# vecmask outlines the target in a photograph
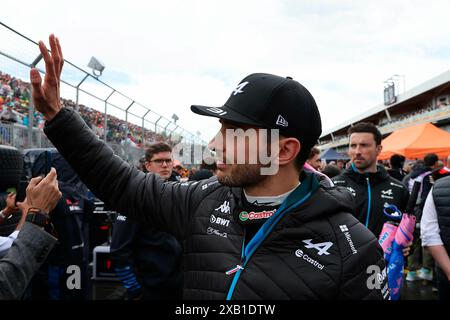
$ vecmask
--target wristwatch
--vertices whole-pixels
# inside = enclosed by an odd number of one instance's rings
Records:
[[[1,209],[0,214],[0,218],[5,219],[6,219],[6,216],[3,209],[2,211]]]
[[[50,216],[42,210],[37,208],[29,208],[27,216],[25,221],[30,222],[38,226],[43,227],[47,225],[50,221]]]

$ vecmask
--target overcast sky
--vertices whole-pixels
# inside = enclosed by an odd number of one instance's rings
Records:
[[[293,77],[308,88],[315,98],[321,112],[323,129],[329,129],[381,103],[383,98],[383,81],[395,74],[406,75],[406,90],[450,69],[450,0],[417,1],[413,0],[339,1],[324,0],[304,1],[257,0],[195,1],[186,0],[148,1],[129,0],[125,1],[29,1],[3,0],[0,21],[35,40],[46,40],[49,33],[53,32],[60,38],[65,58],[84,68],[92,55],[98,58],[107,66],[101,79],[134,99],[169,118],[175,113],[180,117],[179,124],[192,132],[200,131],[204,140],[210,139],[218,128],[218,120],[192,114],[189,108],[191,104],[222,105],[234,87],[249,73],[264,72]],[[22,55],[28,59],[37,53],[36,48],[6,38],[2,29],[1,51]],[[0,56],[0,70],[8,69],[11,62]],[[75,98],[72,90],[65,95]],[[103,96],[108,93],[99,89]]]

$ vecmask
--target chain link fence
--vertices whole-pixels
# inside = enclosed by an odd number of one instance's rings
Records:
[[[65,63],[61,77],[61,96],[63,105],[72,107],[77,110],[86,122],[99,137],[108,143],[117,155],[130,162],[137,163],[144,153],[145,145],[162,140],[173,146],[179,143],[191,145],[192,149],[197,147],[204,148],[206,143],[197,136],[182,128],[174,122],[159,114],[104,82],[97,76],[86,71],[65,59]],[[29,81],[29,70],[34,67],[39,70],[41,74],[45,76],[45,65],[36,42],[4,24],[0,21],[0,37],[2,41],[0,52],[0,105],[2,117],[0,124],[0,144],[4,144],[14,146],[20,149],[35,148],[46,148],[52,146],[46,137],[42,130],[44,122],[42,115],[35,111],[30,98],[31,94],[31,85]],[[13,116],[7,116],[12,112]]]

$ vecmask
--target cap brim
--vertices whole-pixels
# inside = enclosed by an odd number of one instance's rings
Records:
[[[226,106],[219,107],[215,107],[195,105],[191,105],[191,111],[195,113],[200,115],[214,117],[242,124],[256,126],[260,127],[264,127],[263,123],[255,121],[245,116]]]

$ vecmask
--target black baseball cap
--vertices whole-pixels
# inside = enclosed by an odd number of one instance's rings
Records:
[[[284,77],[263,73],[255,73],[245,77],[232,92],[225,104],[219,107],[192,105],[191,110],[195,113],[202,115],[215,117],[242,124],[270,129],[279,129],[280,135],[296,138],[307,148],[315,145],[321,134],[321,120],[319,111],[314,99],[310,92],[298,82],[289,77]]]

